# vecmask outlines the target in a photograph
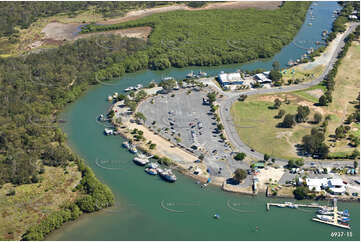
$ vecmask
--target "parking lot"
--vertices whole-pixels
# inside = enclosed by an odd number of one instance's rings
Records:
[[[198,90],[188,88],[175,91],[168,94],[159,94],[156,96],[148,99],[138,106],[138,111],[144,114],[146,118],[145,125],[155,132],[174,143],[191,152],[197,156],[204,155],[204,161],[208,168],[211,175],[216,176],[230,177],[236,168],[241,168],[248,169],[249,165],[233,159],[233,154],[231,149],[220,137],[220,132],[218,132],[216,119],[209,106],[203,104],[203,98],[206,98],[207,94],[211,89],[205,88]]]

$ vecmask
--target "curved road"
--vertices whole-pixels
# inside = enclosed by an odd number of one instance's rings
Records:
[[[323,81],[325,77],[332,68],[337,60],[338,55],[341,51],[345,44],[344,40],[356,27],[360,23],[352,23],[349,27],[344,33],[327,66],[324,72],[318,77],[310,82],[302,84],[286,87],[275,88],[265,89],[259,89],[242,92],[224,92],[221,90],[222,93],[226,99],[220,102],[220,119],[224,125],[224,129],[229,140],[238,152],[243,152],[250,156],[260,160],[263,160],[264,154],[257,152],[252,152],[250,147],[243,143],[239,137],[236,129],[233,123],[232,118],[230,113],[230,109],[232,105],[238,98],[240,94],[252,95],[261,94],[265,94],[280,93],[296,91],[306,89],[318,84]],[[287,160],[277,158],[277,162],[284,165]]]

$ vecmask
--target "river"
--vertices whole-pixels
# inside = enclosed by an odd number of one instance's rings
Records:
[[[171,76],[181,79],[191,70],[198,71],[197,67],[179,69],[172,68],[164,71],[144,71],[127,75],[109,85],[99,85],[89,91],[66,109],[62,117],[68,122],[62,126],[67,135],[69,144],[80,156],[84,158],[100,180],[110,186],[116,198],[115,206],[100,212],[83,216],[75,222],[67,224],[49,236],[47,240],[326,240],[331,239],[331,232],[344,231],[344,235],[333,239],[342,240],[360,240],[360,212],[359,203],[343,202],[338,203],[340,209],[348,208],[350,210],[353,229],[347,235],[345,230],[311,221],[315,209],[271,208],[270,212],[266,212],[266,201],[289,201],[293,199],[270,199],[261,194],[255,197],[223,192],[217,187],[208,186],[204,190],[190,178],[177,173],[178,181],[172,185],[157,178],[147,175],[142,168],[133,164],[131,154],[121,147],[122,139],[118,136],[103,136],[104,127],[95,121],[98,115],[105,112],[110,104],[104,100],[108,95],[132,85],[139,83],[145,84],[152,80],[158,80],[162,77]],[[315,46],[314,42],[321,39],[321,31],[331,29],[333,11],[340,8],[336,2],[318,2],[309,12],[305,23],[295,38],[296,41],[306,47]],[[289,60],[299,58],[306,51],[291,44],[287,46],[271,60],[254,62],[243,65],[241,69],[270,68],[273,61],[278,60],[284,67]],[[240,68],[240,65],[228,65],[201,69],[214,76],[221,71],[233,71]],[[104,169],[95,164],[101,160],[108,161],[107,167],[113,169]],[[312,26],[308,25],[311,10],[316,18],[312,22]],[[215,213],[221,215],[219,220],[212,218]]]

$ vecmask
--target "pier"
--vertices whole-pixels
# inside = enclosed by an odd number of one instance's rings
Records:
[[[285,203],[266,203],[267,211],[269,211],[271,206],[275,206],[283,208],[287,207],[292,208],[304,207],[311,208],[317,208],[321,209],[322,208],[326,209],[330,209],[329,207],[317,204],[295,204],[289,202],[285,202]]]

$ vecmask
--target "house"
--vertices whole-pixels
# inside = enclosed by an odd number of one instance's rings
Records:
[[[306,178],[306,184],[308,187],[310,191],[314,191],[319,192],[323,189],[325,189],[328,185],[328,180],[325,178]]]
[[[267,72],[259,73],[255,75],[255,79],[258,80],[256,81],[262,84],[267,83],[272,83],[272,81],[273,80],[269,79],[269,75],[270,73],[268,70]]]
[[[243,84],[243,80],[240,73],[236,72],[237,73],[227,73],[221,72],[218,76],[218,80],[220,84],[222,87],[228,85],[241,85]]]
[[[341,195],[345,193],[346,191],[346,186],[341,179],[329,179],[328,182],[328,187],[332,194],[339,195]]]

